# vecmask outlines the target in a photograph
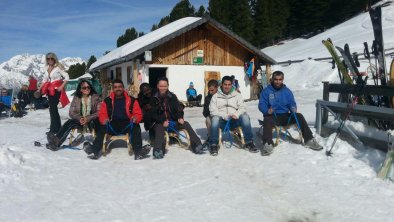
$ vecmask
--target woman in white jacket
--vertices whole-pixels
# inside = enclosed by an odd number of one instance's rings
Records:
[[[39,90],[43,94],[47,94],[48,98],[49,105],[50,119],[50,131],[46,134],[54,134],[58,132],[61,126],[61,122],[57,106],[60,100],[63,107],[67,105],[69,101],[65,92],[65,86],[69,78],[68,73],[64,71],[63,65],[59,63],[59,61],[55,53],[49,52],[46,56],[46,61],[45,72],[43,80]]]

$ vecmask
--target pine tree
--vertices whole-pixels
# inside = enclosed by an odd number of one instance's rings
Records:
[[[230,9],[230,6],[232,2],[229,0],[210,0],[208,9],[210,17],[211,17],[227,27],[229,27],[230,22],[229,21],[229,17],[230,17],[229,13]]]
[[[138,33],[134,27],[128,29],[126,29],[125,34],[120,36],[117,41],[117,47],[119,47],[126,44],[127,43],[139,37]]]
[[[249,5],[249,1],[247,0],[233,0],[231,6],[230,4],[229,17],[229,26],[231,30],[242,37],[246,40],[250,42],[253,40],[253,20],[251,14],[251,9]]]
[[[202,5],[201,5],[198,10],[195,14],[195,16],[199,17],[203,17],[205,15],[206,11],[204,6]]]
[[[153,31],[159,28],[160,27],[156,24],[153,24],[151,28],[151,31]]]
[[[195,10],[194,6],[190,4],[189,0],[181,0],[180,2],[176,4],[170,13],[169,18],[169,22],[172,22],[182,18],[190,16],[194,16],[195,12]]]
[[[70,79],[74,79],[79,77],[83,75],[84,74],[85,74],[86,69],[86,65],[85,63],[79,64],[81,63],[76,63],[78,64],[71,65],[68,70],[67,72],[69,75]]]
[[[162,27],[170,23],[170,18],[171,17],[167,16],[163,18],[162,18],[159,23],[158,26],[158,28]]]
[[[253,9],[254,13],[254,39],[253,44],[261,48],[264,46],[274,38],[271,35],[272,31],[271,22],[269,3],[267,0],[257,0],[254,5]]]
[[[86,66],[86,70],[89,70],[90,66],[95,62],[98,60],[96,58],[93,54],[89,59]]]

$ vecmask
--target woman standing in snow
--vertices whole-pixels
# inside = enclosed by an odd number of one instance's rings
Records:
[[[39,90],[43,94],[47,94],[49,103],[50,121],[50,131],[46,134],[54,134],[58,132],[61,126],[61,122],[57,106],[60,100],[62,107],[66,106],[69,102],[64,88],[66,84],[69,79],[68,73],[64,71],[63,65],[59,63],[59,61],[55,53],[50,52],[46,54],[45,72],[42,83]]]

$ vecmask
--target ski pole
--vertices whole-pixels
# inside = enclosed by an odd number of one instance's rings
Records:
[[[339,136],[342,131],[342,129],[346,121],[350,115],[350,113],[354,110],[355,104],[356,104],[358,100],[358,96],[355,96],[352,103],[349,106],[346,113],[345,118],[341,121],[340,125],[337,129],[336,131],[336,135],[330,148],[330,149],[326,151],[326,155],[328,156],[332,156],[332,150]]]

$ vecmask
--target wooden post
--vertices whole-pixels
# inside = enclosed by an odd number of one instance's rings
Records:
[[[270,64],[266,64],[266,78],[269,83],[270,81],[270,79],[272,74],[271,65]]]
[[[323,100],[325,101],[329,101],[329,82],[325,81],[321,82],[323,83]],[[323,109],[322,124],[323,124],[327,123],[328,119],[328,113],[326,109]]]

